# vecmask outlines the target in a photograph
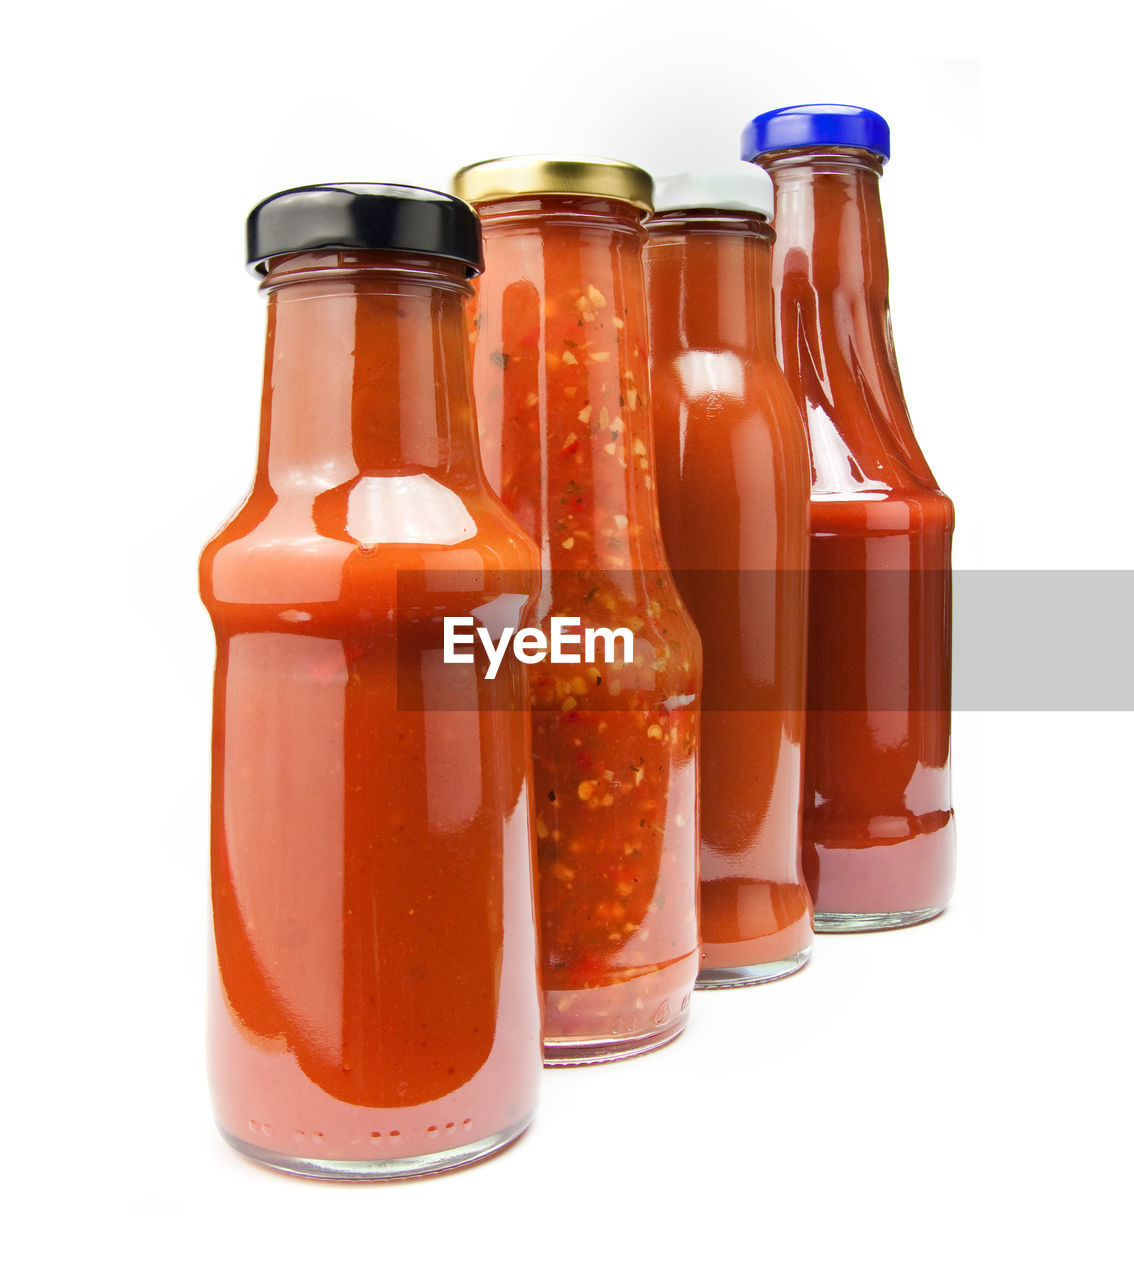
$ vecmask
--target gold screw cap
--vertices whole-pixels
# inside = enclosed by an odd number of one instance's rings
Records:
[[[626,201],[647,212],[653,211],[653,180],[645,170],[626,162],[600,157],[561,155],[525,155],[491,159],[465,166],[454,175],[452,188],[455,195],[473,205],[517,196],[555,195],[588,196]]]

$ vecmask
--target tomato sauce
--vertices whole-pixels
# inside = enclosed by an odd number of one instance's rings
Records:
[[[526,1126],[535,1104],[541,1060],[532,869],[530,738],[523,674],[511,657],[493,682],[477,667],[442,663],[442,618],[494,604],[515,625],[538,589],[536,550],[490,492],[479,464],[470,391],[465,311],[470,263],[406,252],[325,250],[273,257],[267,277],[268,336],[259,467],[250,499],[203,553],[200,583],[217,635],[213,792],[213,896],[216,956],[210,1015],[210,1070],[218,1124],[230,1143],[262,1163],[311,1176],[388,1178],[466,1162],[503,1145]],[[367,211],[367,188],[349,188]]]
[[[811,903],[803,877],[800,835],[804,716],[809,467],[804,426],[776,359],[772,318],[771,228],[754,206],[770,208],[770,185],[757,170],[746,173],[674,179],[660,189],[658,214],[650,220],[646,256],[653,389],[662,527],[670,563],[705,645],[701,818],[701,986],[741,986],[782,976],[805,964],[812,944]],[[749,207],[713,208],[713,199],[727,197]]]
[[[699,639],[668,570],[658,527],[641,259],[642,210],[624,199],[582,194],[500,193],[485,197],[492,164],[461,171],[456,189],[477,204],[485,230],[486,271],[479,283],[474,342],[474,379],[485,469],[504,502],[541,546],[546,579],[535,614],[540,626],[551,616],[580,617],[584,626],[628,627],[634,636],[634,663],[599,656],[588,666],[547,665],[530,668],[546,1054],[548,1062],[593,1062],[638,1053],[671,1040],[684,1026],[697,968],[697,781],[701,653]]]
[[[890,325],[886,250],[878,181],[889,150],[889,131],[882,118],[858,108],[814,107],[771,113],[754,121],[746,141],[748,152],[771,174],[776,192],[775,280],[782,365],[808,423],[812,465],[810,626],[804,828],[805,864],[820,930],[895,927],[931,918],[947,904],[953,883],[954,829],[950,782],[950,548],[954,520],[952,503],[939,488],[915,438],[901,388]]]

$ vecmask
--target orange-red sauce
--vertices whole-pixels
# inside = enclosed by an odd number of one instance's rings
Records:
[[[252,495],[202,556],[201,585],[217,634],[213,794],[213,895],[217,964],[211,1019],[211,1073],[218,1123],[227,1134],[261,1151],[298,1159],[353,1162],[420,1156],[477,1141],[525,1122],[534,1105],[541,1062],[531,872],[530,742],[522,674],[511,658],[491,683],[478,667],[442,663],[442,618],[506,598],[515,623],[539,582],[534,549],[490,492],[479,467],[471,412],[462,277],[441,261],[363,253],[304,255],[275,264],[268,281],[268,342],[260,463]]]
[[[651,219],[646,253],[653,391],[662,529],[679,588],[701,633],[705,652],[701,816],[702,983],[725,986],[790,972],[804,962],[812,941],[810,900],[803,880],[800,835],[804,710],[809,469],[804,425],[775,358],[772,312],[770,228],[755,214],[703,211],[670,212]]]
[[[640,213],[620,201],[544,196],[493,201],[480,207],[485,230],[486,271],[478,283],[474,378],[485,470],[508,507],[541,545],[547,575],[536,617],[575,616],[586,625],[631,629],[636,661],[533,667],[531,685],[546,1051],[550,1057],[614,1056],[670,1038],[683,1025],[697,966],[697,754],[701,655],[698,637],[669,574],[657,524],[654,456],[650,421]]]
[[[953,882],[954,838],[950,783],[950,546],[954,520],[952,504],[937,485],[913,434],[899,379],[890,326],[886,253],[878,184],[881,162],[863,150],[824,148],[762,156],[776,188],[775,280],[784,371],[808,423],[812,460],[810,629],[804,827],[805,864],[819,923],[844,917],[934,913],[947,903]]]

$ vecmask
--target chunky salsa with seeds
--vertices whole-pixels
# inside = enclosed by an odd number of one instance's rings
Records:
[[[663,1042],[681,1028],[697,968],[697,774],[701,654],[699,638],[674,586],[662,548],[655,501],[638,211],[623,202],[574,197],[531,197],[492,202],[481,207],[487,251],[474,336],[474,377],[484,462],[495,489],[542,547],[546,583],[533,621],[544,626],[550,616],[578,617],[582,626],[630,629],[634,661],[625,662],[622,644],[577,665],[543,663],[530,669],[546,1050],[549,1057],[613,1056]]]

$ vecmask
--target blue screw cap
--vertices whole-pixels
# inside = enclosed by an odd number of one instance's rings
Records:
[[[777,109],[757,116],[744,128],[741,143],[741,158],[750,162],[769,152],[824,146],[854,147],[872,152],[886,162],[890,155],[890,131],[887,121],[875,111],[856,106],[835,104],[806,104]]]

